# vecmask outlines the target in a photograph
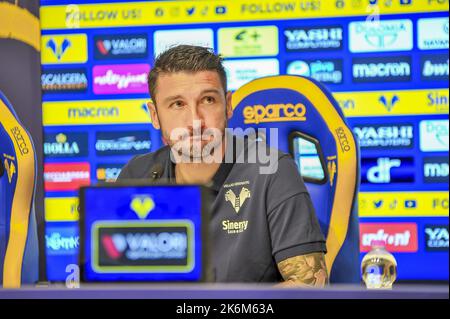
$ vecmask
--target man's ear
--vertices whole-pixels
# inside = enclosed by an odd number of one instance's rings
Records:
[[[230,91],[228,91],[226,95],[226,111],[227,119],[231,119],[231,118],[233,115],[232,98],[232,92]]]
[[[148,109],[149,109],[152,122],[153,127],[158,130],[160,129],[160,125],[158,115],[156,109],[156,105],[152,102],[154,101],[151,101],[147,103]]]

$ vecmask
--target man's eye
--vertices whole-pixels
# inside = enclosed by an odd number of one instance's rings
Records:
[[[207,104],[213,104],[215,102],[215,98],[210,96],[208,96],[204,98],[203,101]]]
[[[172,108],[179,108],[183,107],[183,102],[181,101],[176,101],[169,106]]]

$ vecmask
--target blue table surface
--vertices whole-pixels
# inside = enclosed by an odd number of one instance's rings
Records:
[[[270,285],[236,284],[186,284],[160,283],[150,284],[81,284],[79,288],[70,289],[61,284],[54,284],[35,287],[23,287],[19,289],[0,289],[0,299],[124,299],[449,299],[449,284],[395,284],[392,290],[367,290],[364,286],[346,285],[332,285],[325,289],[281,288]]]

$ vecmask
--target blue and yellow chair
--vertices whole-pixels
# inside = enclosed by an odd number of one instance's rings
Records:
[[[19,288],[23,284],[31,284],[38,281],[38,265],[39,253],[36,217],[34,211],[34,200],[36,172],[36,158],[33,143],[30,135],[20,122],[13,108],[4,95],[0,91],[0,227],[0,287],[9,288]]]
[[[338,104],[327,89],[312,79],[296,76],[275,76],[255,80],[243,86],[234,93],[232,99],[234,114],[229,124],[230,128],[254,129],[265,128],[267,141],[271,141],[270,128],[278,129],[278,145],[270,145],[292,154],[300,170],[311,196],[319,222],[326,239],[327,252],[326,263],[331,283],[360,283],[359,256],[359,225],[357,203],[357,194],[359,187],[359,148],[352,132],[348,125]]]

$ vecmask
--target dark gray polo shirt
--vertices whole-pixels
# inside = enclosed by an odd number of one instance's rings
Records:
[[[274,282],[282,280],[277,267],[277,263],[294,256],[317,252],[326,252],[325,240],[318,223],[311,200],[295,163],[290,155],[275,150],[279,168],[272,174],[261,174],[260,167],[265,164],[238,160],[239,154],[231,153],[232,163],[222,163],[214,177],[210,187],[216,196],[212,208],[212,214],[210,218],[210,237],[212,241],[212,259],[214,280],[218,282]],[[119,179],[160,179],[175,183],[175,172],[174,165],[170,159],[170,148],[166,146],[155,152],[134,157],[122,170]],[[256,150],[262,142],[245,139],[245,154]],[[229,143],[240,138],[228,138]],[[231,149],[228,144],[226,152],[228,156]],[[160,168],[155,173],[155,165]]]

